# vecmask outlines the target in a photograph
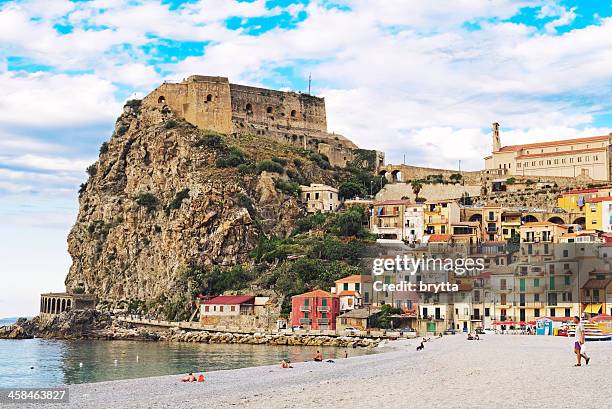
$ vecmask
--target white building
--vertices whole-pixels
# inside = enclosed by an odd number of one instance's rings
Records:
[[[416,242],[418,243],[422,242],[424,233],[424,210],[422,204],[410,204],[405,207],[405,223],[404,227],[405,231],[405,235],[404,236],[410,244]]]
[[[218,296],[209,300],[202,302],[200,306],[200,317],[221,316],[228,316],[249,315],[254,314],[255,302],[255,296]]]

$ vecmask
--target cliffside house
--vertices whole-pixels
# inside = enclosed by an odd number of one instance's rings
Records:
[[[378,235],[380,239],[397,240],[406,240],[409,236],[405,227],[406,221],[406,210],[412,203],[408,200],[386,200],[373,203],[373,210],[370,223],[372,233]]]
[[[319,212],[323,213],[330,212],[334,212],[338,209],[340,202],[338,194],[338,190],[330,186],[322,184],[312,184],[309,186],[301,186],[301,198],[306,204],[308,213],[315,213]]]
[[[40,315],[43,317],[51,317],[70,310],[95,309],[96,305],[96,296],[88,294],[64,293],[45,293],[41,294],[40,303]]]
[[[320,330],[334,330],[336,326],[336,318],[340,312],[340,301],[338,296],[329,292],[317,289],[309,292],[298,295],[292,297],[292,301],[291,322],[292,326],[302,326],[307,329]]]
[[[255,296],[218,296],[202,302],[200,303],[200,317],[223,316],[254,315],[255,309]]]

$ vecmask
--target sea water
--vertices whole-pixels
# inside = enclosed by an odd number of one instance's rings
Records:
[[[198,372],[273,364],[278,364],[283,359],[293,362],[310,360],[318,348],[327,360],[344,357],[345,349],[332,347],[279,346],[265,345],[177,343],[130,341],[113,341],[91,340],[76,341],[31,339],[29,340],[0,340],[0,387],[47,387],[65,384],[72,384],[175,374],[179,377],[189,372]],[[368,350],[351,348],[346,350],[350,356],[366,354]]]

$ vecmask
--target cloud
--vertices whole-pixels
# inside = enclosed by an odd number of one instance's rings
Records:
[[[56,74],[41,72],[32,73],[10,72],[0,73],[0,86],[3,91],[0,101],[0,123],[6,128],[14,125],[34,127],[64,127],[68,125],[75,127],[85,124],[91,124],[112,121],[120,111],[122,105],[115,98],[116,87],[109,81],[90,74],[79,75]]]

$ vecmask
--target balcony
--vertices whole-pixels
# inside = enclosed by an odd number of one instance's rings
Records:
[[[482,316],[478,315],[470,315],[470,320],[473,321],[482,321]]]
[[[300,311],[302,312],[306,312],[310,311],[310,309],[309,305],[304,305],[300,306]]]
[[[318,324],[323,325],[329,325],[329,319],[325,318],[321,318],[317,320]]]
[[[311,324],[311,320],[308,318],[302,318],[299,320],[300,324],[310,325]]]
[[[317,309],[318,312],[329,312],[329,310],[330,310],[328,306],[318,306]]]

